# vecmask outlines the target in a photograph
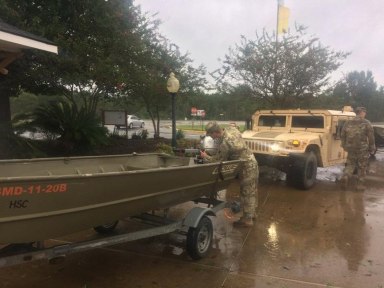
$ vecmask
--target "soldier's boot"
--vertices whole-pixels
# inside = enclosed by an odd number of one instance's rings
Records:
[[[239,220],[234,222],[233,225],[237,227],[252,227],[253,225],[253,218],[251,217],[242,216]]]
[[[345,175],[341,177],[340,182],[342,189],[346,189],[348,186],[349,179],[347,175]]]

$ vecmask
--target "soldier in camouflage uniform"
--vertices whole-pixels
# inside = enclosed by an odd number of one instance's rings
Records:
[[[209,162],[233,160],[247,160],[241,171],[239,176],[240,180],[240,193],[243,209],[243,215],[238,221],[234,222],[234,225],[248,227],[253,226],[253,220],[257,206],[257,188],[259,171],[258,168],[258,164],[252,152],[247,147],[243,139],[242,139],[240,131],[235,127],[231,126],[223,129],[215,122],[209,122],[206,126],[207,135],[219,140],[219,145],[217,153],[211,157],[206,152],[201,152],[201,157]]]
[[[368,163],[369,156],[375,152],[374,132],[371,123],[365,119],[366,113],[366,109],[363,107],[356,107],[356,117],[353,119],[346,122],[341,133],[341,144],[344,150],[348,152],[347,161],[341,181],[343,188],[346,188],[355,170],[357,169],[357,190],[365,190],[364,181]]]

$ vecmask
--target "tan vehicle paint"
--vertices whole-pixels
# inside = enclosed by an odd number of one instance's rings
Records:
[[[349,106],[340,111],[332,110],[302,110],[298,109],[284,110],[266,110],[256,111],[252,117],[252,126],[250,130],[246,130],[242,135],[248,146],[254,153],[260,165],[265,165],[273,167],[287,173],[287,181],[294,186],[303,189],[307,189],[313,186],[316,175],[316,168],[329,166],[346,162],[346,154],[341,146],[340,133],[342,127],[346,120],[353,118],[355,114]]]

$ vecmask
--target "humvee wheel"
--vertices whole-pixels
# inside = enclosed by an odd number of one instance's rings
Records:
[[[213,235],[213,226],[211,220],[207,216],[203,216],[199,222],[196,228],[192,227],[189,228],[187,236],[187,245],[186,249],[191,258],[197,260],[205,257],[208,253],[211,246]]]
[[[312,187],[315,183],[317,172],[317,158],[313,152],[310,152],[303,155],[298,155],[292,156],[291,165],[290,169],[287,173],[287,183],[293,187],[306,190]]]
[[[112,233],[115,229],[118,223],[118,221],[114,221],[116,222],[106,223],[106,224],[94,227],[94,230],[100,234],[107,234]]]

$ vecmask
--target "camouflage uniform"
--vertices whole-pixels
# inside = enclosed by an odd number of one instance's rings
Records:
[[[205,159],[210,162],[219,161],[236,160],[238,159],[246,161],[240,173],[240,194],[243,207],[243,211],[244,217],[253,219],[255,212],[258,205],[257,200],[257,188],[259,172],[258,168],[258,164],[252,152],[247,147],[243,139],[242,139],[240,131],[234,127],[226,127],[223,131],[217,154],[213,156],[209,156]]]
[[[344,186],[352,176],[355,170],[357,169],[358,184],[358,188],[363,186],[370,154],[375,151],[374,132],[371,123],[367,120],[357,115],[355,118],[346,122],[341,133],[341,138],[342,146],[348,153],[347,160],[342,180]],[[365,113],[364,108],[362,108]]]

